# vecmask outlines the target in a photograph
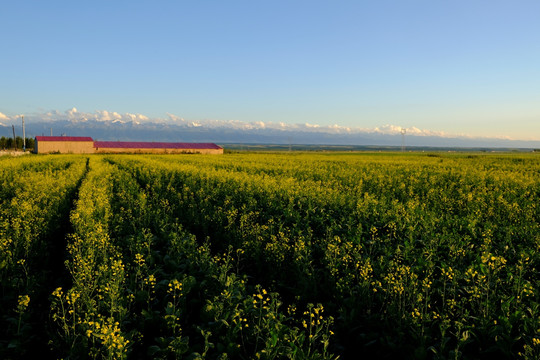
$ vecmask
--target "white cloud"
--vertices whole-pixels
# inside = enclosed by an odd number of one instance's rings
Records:
[[[382,134],[387,135],[400,135],[403,129],[405,132],[405,136],[409,135],[418,136],[426,136],[449,137],[462,137],[455,134],[450,134],[443,132],[439,131],[435,131],[424,129],[420,129],[416,127],[404,127],[388,124],[372,129],[364,129],[365,132],[369,132]]]
[[[166,113],[167,116],[170,121],[170,122],[177,123],[183,123],[185,122],[184,118],[178,116],[174,114],[168,113]]]
[[[127,113],[126,112],[125,117],[129,119],[134,123],[139,124],[142,122],[145,122],[149,120],[150,120],[147,116],[140,114],[136,114]]]
[[[119,113],[115,112],[110,112],[106,110],[102,110],[100,111],[96,111],[96,113],[95,120],[100,121],[104,121],[104,122],[108,121],[121,120],[122,116]]]
[[[76,108],[74,106],[73,108],[66,111],[65,113],[69,116],[75,116],[78,112]]]
[[[29,117],[34,120],[57,121],[68,120],[74,122],[84,122],[92,120],[102,122],[127,123],[140,124],[144,122],[149,122],[154,120],[142,114],[125,113],[123,114],[117,112],[104,110],[97,110],[93,113],[81,112],[76,108],[74,107],[64,112],[60,112],[56,110],[53,110],[43,114],[34,114]]]
[[[390,135],[396,134],[400,134],[403,127],[387,124],[380,127],[377,127],[373,129],[373,132],[378,133]]]
[[[337,124],[325,125],[316,124],[308,122],[300,124],[289,124],[281,121],[271,122],[256,121],[248,122],[237,120],[197,119],[187,120],[180,116],[167,112],[165,118],[151,118],[145,115],[136,113],[122,113],[105,110],[97,110],[93,112],[82,112],[74,107],[65,111],[52,110],[44,113],[37,113],[25,115],[28,124],[59,121],[82,122],[95,121],[100,122],[122,124],[126,123],[140,125],[145,123],[162,124],[201,128],[243,131],[281,131],[285,132],[292,131],[298,132],[337,135],[341,134],[354,135],[392,135],[399,136],[403,128],[407,136],[424,137],[428,136],[450,138],[474,139],[478,137],[461,134],[451,134],[444,132],[418,128],[413,126],[405,127],[391,124],[387,124],[372,128],[342,126]],[[0,112],[0,126],[6,126],[3,122],[16,120],[20,115],[10,117]],[[512,139],[506,136],[497,138]],[[494,137],[484,137],[493,139]]]
[[[267,126],[266,125],[264,122],[260,121],[258,122],[253,123],[260,128],[263,129]]]

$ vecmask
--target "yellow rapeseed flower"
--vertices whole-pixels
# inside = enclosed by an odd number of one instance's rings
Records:
[[[18,298],[18,309],[23,311],[28,307],[30,300],[30,299],[29,295],[19,295]]]

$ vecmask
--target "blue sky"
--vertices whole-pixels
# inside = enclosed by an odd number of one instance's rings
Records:
[[[191,120],[227,120],[318,124],[370,128],[391,125],[475,136],[507,136],[518,139],[540,140],[540,1],[384,1],[83,1],[2,1],[0,8],[0,113],[4,118],[26,113],[37,113],[74,108],[87,112],[102,110],[146,115],[151,118],[164,118],[170,113]]]

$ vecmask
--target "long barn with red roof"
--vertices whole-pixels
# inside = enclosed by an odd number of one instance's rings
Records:
[[[77,154],[94,153],[94,140],[90,137],[57,136],[35,136],[35,153],[43,154],[52,153],[70,153]]]
[[[223,154],[223,148],[213,143],[183,143],[161,142],[131,142],[109,141],[95,141],[90,137],[54,136],[36,136],[35,147],[35,152],[40,154],[53,153],[71,153],[76,154],[99,153],[151,153],[156,154],[179,153]]]

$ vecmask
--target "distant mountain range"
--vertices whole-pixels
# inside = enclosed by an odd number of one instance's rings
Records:
[[[401,127],[390,125],[372,129],[352,128],[337,126],[320,126],[308,124],[295,124],[273,123],[208,120],[204,121],[190,122],[169,113],[168,119],[150,119],[146,116],[135,114],[120,114],[113,112],[80,113],[75,108],[62,113],[56,112],[25,116],[27,137],[39,135],[50,135],[52,129],[53,135],[90,136],[96,140],[183,142],[214,142],[220,144],[234,143],[239,144],[304,144],[327,145],[388,146],[401,146],[402,142]],[[456,136],[414,128],[406,128],[405,145],[419,147],[511,148],[540,149],[540,141],[515,140],[499,138]],[[22,135],[20,118],[7,116],[0,113],[0,136],[12,136],[11,123],[16,124],[16,131],[18,136]]]

